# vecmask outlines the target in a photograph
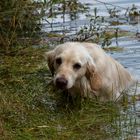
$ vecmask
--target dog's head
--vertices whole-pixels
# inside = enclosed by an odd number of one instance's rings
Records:
[[[54,83],[58,88],[63,89],[69,89],[73,87],[78,80],[79,80],[84,76],[90,77],[90,71],[92,71],[93,72],[95,68],[95,65],[88,51],[79,43],[66,43],[56,47],[55,49],[48,52],[45,55],[47,59],[48,65],[52,74],[53,74],[54,78]],[[87,71],[88,69],[88,73]]]

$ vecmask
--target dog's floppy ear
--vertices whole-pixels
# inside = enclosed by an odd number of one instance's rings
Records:
[[[46,51],[44,56],[47,61],[48,65],[52,75],[54,75],[54,70],[55,72],[54,65],[55,52],[56,51],[52,50],[48,52],[47,53]]]
[[[86,70],[87,68],[86,73],[86,77],[89,82],[91,89],[95,91],[99,90],[101,87],[101,81],[102,83],[101,78],[97,71],[94,62],[93,64],[88,62],[87,65]]]

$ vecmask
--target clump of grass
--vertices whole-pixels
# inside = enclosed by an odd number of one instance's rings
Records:
[[[140,16],[140,12],[138,8],[137,8],[135,4],[133,4],[129,12],[129,16]]]

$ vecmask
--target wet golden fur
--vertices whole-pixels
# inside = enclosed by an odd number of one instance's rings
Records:
[[[89,43],[69,42],[68,42],[63,44],[59,45],[54,49],[46,53],[45,55],[47,59],[48,65],[54,77],[54,84],[56,83],[56,79],[59,77],[64,77],[68,82],[66,89],[67,90],[68,90],[71,95],[81,94],[81,96],[87,97],[91,97],[95,96],[100,98],[99,99],[103,101],[110,100],[115,100],[120,97],[122,91],[129,88],[130,86],[134,84],[135,80],[134,79],[131,75],[123,66],[110,56],[104,52],[105,51],[96,44]],[[76,62],[82,66],[78,69],[74,69],[73,66]],[[58,58],[62,58],[62,64],[58,65],[55,60]]]

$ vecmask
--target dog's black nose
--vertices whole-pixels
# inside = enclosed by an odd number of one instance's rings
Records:
[[[57,78],[56,81],[56,86],[61,89],[65,89],[67,85],[68,82],[65,78],[61,77],[59,78]]]

